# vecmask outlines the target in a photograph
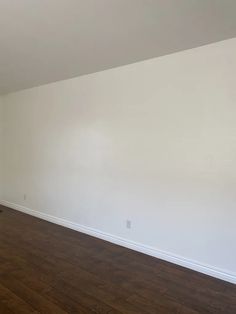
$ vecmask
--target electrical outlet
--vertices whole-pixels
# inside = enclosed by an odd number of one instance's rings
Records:
[[[25,194],[24,193],[23,199],[26,200],[27,199],[27,195]]]
[[[131,229],[131,220],[126,220],[126,227],[127,229]]]

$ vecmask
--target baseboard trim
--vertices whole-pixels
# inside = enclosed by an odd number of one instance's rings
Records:
[[[81,225],[77,223],[72,222],[62,218],[57,217],[34,210],[17,204],[2,200],[0,203],[2,205],[10,208],[33,216],[68,228],[90,235],[112,243],[134,250],[157,258],[179,265],[201,273],[223,280],[231,283],[236,284],[236,274],[227,272],[227,271],[214,267],[196,262],[168,252],[162,251],[152,247],[145,245],[129,240],[89,227]]]

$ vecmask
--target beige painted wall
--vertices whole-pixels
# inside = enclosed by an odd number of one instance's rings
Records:
[[[59,217],[174,254],[236,275],[235,223],[236,219],[236,67],[236,38],[214,44],[102,72],[10,94],[3,97],[4,107],[4,200]],[[132,220],[132,229],[126,229],[126,219]]]

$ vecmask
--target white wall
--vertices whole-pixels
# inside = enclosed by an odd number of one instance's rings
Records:
[[[4,200],[59,217],[164,251],[236,275],[236,227],[236,75],[236,38],[214,44],[102,72],[10,94],[3,97],[4,105]],[[126,219],[132,220],[132,229],[126,229]]]

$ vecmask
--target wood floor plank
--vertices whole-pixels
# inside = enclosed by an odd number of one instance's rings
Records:
[[[19,296],[15,294],[7,288],[0,283],[0,297],[1,303],[5,305],[10,310],[14,313],[17,314],[22,314],[35,313],[33,314],[40,313],[32,307],[26,302],[19,297]]]
[[[2,303],[4,301],[0,301],[0,313],[9,314],[13,314],[14,312],[10,310],[11,309],[7,307],[6,304]]]
[[[0,280],[3,285],[12,292],[16,295],[18,296],[28,304],[34,309],[42,313],[55,314],[53,313],[62,314],[66,314],[67,312],[63,310],[54,303],[49,301],[48,299],[42,296],[35,291],[36,290],[31,289],[25,285],[20,281],[16,279],[12,276],[8,274],[7,274],[3,276],[0,276]]]
[[[78,313],[85,314],[95,313],[156,314],[180,313],[185,314],[222,314],[236,314],[236,286],[172,264],[127,249],[36,218],[1,206],[2,211],[0,215],[0,313],[40,313],[51,314]]]

